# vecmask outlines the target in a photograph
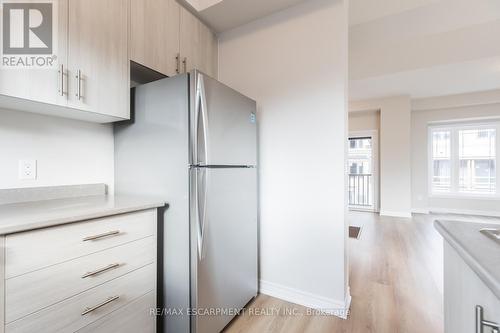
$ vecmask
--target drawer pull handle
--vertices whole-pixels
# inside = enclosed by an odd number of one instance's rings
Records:
[[[94,271],[88,272],[81,276],[82,279],[85,278],[89,277],[94,276],[112,269],[114,269],[120,266],[120,264],[118,263],[113,263],[115,264],[111,264],[105,267],[103,267]]]
[[[82,313],[80,314],[83,316],[96,310],[120,298],[118,297],[120,296],[113,296],[111,297],[110,297],[104,301],[94,306],[90,307],[86,307]]]
[[[86,237],[82,240],[84,241],[97,240],[105,237],[117,235],[121,232],[118,230],[113,230],[115,231],[111,231],[104,233],[92,236]]]

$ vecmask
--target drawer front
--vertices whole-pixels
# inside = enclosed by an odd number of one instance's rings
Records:
[[[47,332],[74,332],[102,318],[108,314],[130,303],[146,293],[154,291],[155,285],[155,265],[151,264],[142,268],[132,272],[49,307],[6,325],[5,332],[9,333],[16,332],[34,332],[38,333]]]
[[[96,286],[147,265],[155,262],[156,252],[156,240],[154,236],[145,238],[82,257],[9,279],[5,280],[6,296],[6,306],[5,311],[7,324],[8,323]]]
[[[6,238],[6,278],[10,278],[73,259],[132,241],[154,235],[156,228],[156,209],[113,216],[71,224],[9,235]]]
[[[156,307],[156,297],[155,293],[151,292],[145,295],[116,311],[85,327],[78,331],[78,333],[108,333],[112,332],[129,333],[154,333],[156,330],[156,317],[149,312]]]

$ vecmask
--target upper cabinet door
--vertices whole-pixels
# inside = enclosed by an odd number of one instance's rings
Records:
[[[201,62],[201,23],[193,14],[181,6],[180,11],[180,52],[182,63],[182,72],[188,72],[194,69],[198,69],[204,71],[200,68]]]
[[[54,22],[55,26],[53,28],[57,29],[57,33],[52,36],[53,50],[55,57],[55,62],[53,67],[36,69],[30,68],[23,69],[19,67],[13,68],[8,68],[0,67],[0,94],[46,103],[66,106],[67,101],[66,74],[67,54],[67,40],[68,0],[61,0],[56,2],[52,15],[56,15]],[[0,14],[3,18],[3,14],[0,8]],[[61,66],[63,66],[63,71],[61,72]]]
[[[174,0],[131,0],[130,43],[131,60],[162,73],[168,76],[172,76],[178,73],[180,64],[177,59],[179,53],[180,5]]]
[[[128,31],[129,0],[69,0],[68,68],[69,105],[76,108],[129,120],[130,112],[129,83]]]
[[[217,39],[213,32],[189,11],[181,7],[180,24],[180,52],[183,63],[183,71],[189,71],[193,69],[197,69],[217,79],[218,46]]]

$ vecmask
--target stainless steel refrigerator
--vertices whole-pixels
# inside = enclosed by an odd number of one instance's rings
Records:
[[[161,196],[170,205],[161,217],[158,287],[160,294],[159,302],[166,310],[160,321],[164,331],[175,333],[191,332],[212,333],[221,331],[234,316],[235,310],[240,309],[257,294],[257,181],[256,158],[257,151],[256,102],[196,70],[189,73],[141,85],[135,88],[133,104],[133,122],[115,125],[115,193]]]

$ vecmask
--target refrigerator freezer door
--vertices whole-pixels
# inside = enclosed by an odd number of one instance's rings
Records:
[[[199,314],[192,317],[193,333],[216,333],[221,331],[234,316],[234,311],[241,308],[257,294],[257,181],[255,168],[192,168],[191,173],[191,203],[191,221],[192,305]]]
[[[191,112],[190,121],[192,153],[191,160],[191,165],[230,165],[234,166],[245,165],[256,165],[257,144],[256,111],[256,102],[219,82],[197,71],[192,71],[190,75],[191,83]]]

